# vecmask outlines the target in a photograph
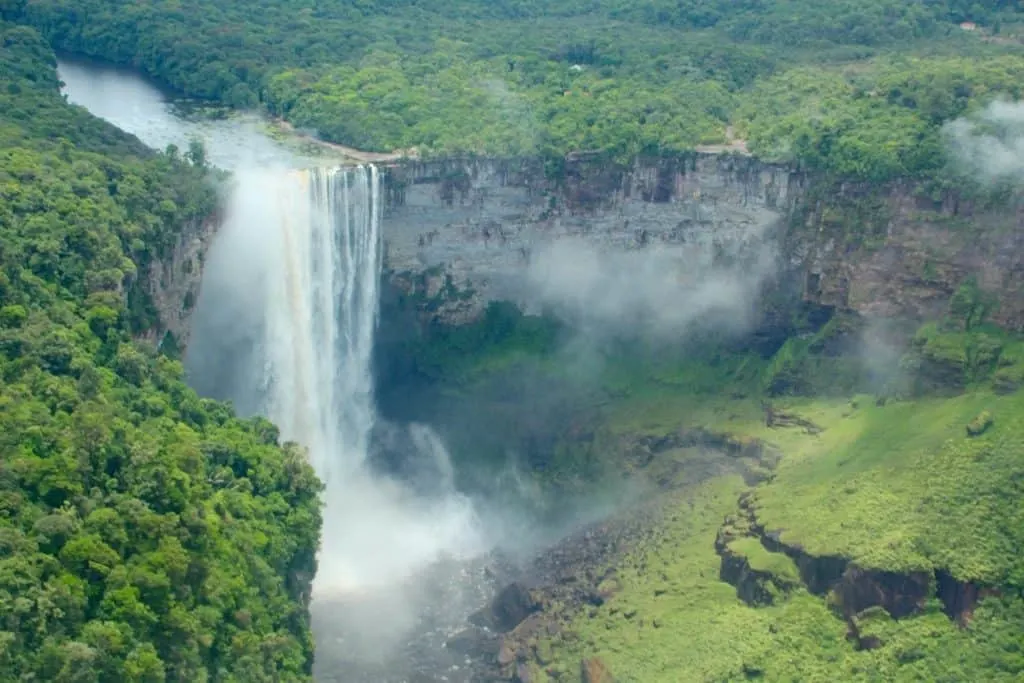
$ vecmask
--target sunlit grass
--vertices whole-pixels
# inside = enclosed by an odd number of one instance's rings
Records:
[[[843,554],[863,565],[894,570],[945,568],[958,578],[1005,584],[1020,581],[1024,526],[1020,487],[1024,477],[1024,395],[997,396],[985,391],[949,398],[876,404],[872,396],[830,400],[796,399],[776,405],[823,428],[817,435],[798,428],[768,429],[757,400],[688,394],[659,382],[635,388],[608,411],[616,431],[663,432],[684,425],[755,436],[779,446],[785,454],[773,480],[756,489],[758,519],[813,554]],[[879,649],[858,651],[847,638],[847,625],[823,600],[800,589],[775,606],[755,608],[740,602],[733,587],[717,579],[720,560],[714,549],[715,536],[726,515],[735,513],[744,482],[731,475],[678,494],[662,526],[617,569],[621,589],[605,605],[578,612],[568,632],[545,644],[553,663],[546,669],[553,677],[576,674],[581,657],[601,656],[620,681],[644,683],[762,679],[776,681],[1018,681],[1024,674],[1021,629],[1024,624],[1024,604],[1017,598],[983,600],[969,629],[959,629],[932,599],[922,614],[895,622],[883,613],[863,624],[862,633],[879,638]],[[796,569],[787,556],[767,552],[756,540],[740,540],[731,549],[745,555],[754,568],[784,577],[795,577]],[[965,426],[983,409],[993,414],[994,424],[983,436],[969,438]]]

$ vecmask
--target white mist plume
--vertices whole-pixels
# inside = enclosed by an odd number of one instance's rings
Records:
[[[997,99],[975,116],[960,118],[945,125],[943,131],[954,156],[967,172],[987,182],[992,182],[1010,179],[1024,179],[1024,103]]]
[[[413,455],[426,460],[441,484],[427,497],[370,470],[367,458],[376,415],[371,367],[378,308],[378,287],[381,274],[380,181],[373,166],[347,169],[275,170],[238,173],[226,217],[211,254],[197,313],[191,366],[197,385],[222,383],[213,393],[234,399],[241,413],[263,413],[280,427],[282,438],[306,445],[312,463],[326,487],[323,531],[313,597],[322,598],[399,582],[442,556],[478,552],[481,543],[472,506],[454,491],[448,455],[441,440],[425,426],[411,427]]]
[[[531,259],[527,275],[529,298],[587,327],[651,337],[676,336],[696,327],[713,326],[740,331],[750,323],[761,284],[775,269],[775,250],[755,235],[755,239],[743,244],[706,243],[653,245],[629,250],[602,248],[580,238],[562,239],[543,246]]]

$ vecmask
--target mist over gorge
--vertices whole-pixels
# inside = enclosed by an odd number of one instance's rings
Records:
[[[467,619],[515,576],[545,582],[547,570],[512,568],[573,527],[602,518],[649,495],[650,485],[598,464],[602,448],[631,453],[637,444],[601,433],[598,404],[608,399],[603,375],[629,355],[659,357],[674,345],[696,350],[709,342],[775,352],[795,327],[785,316],[802,306],[827,320],[836,306],[915,313],[942,293],[900,290],[901,271],[874,269],[885,252],[840,253],[818,199],[822,180],[784,165],[714,154],[642,159],[626,166],[582,158],[560,177],[549,178],[536,160],[447,160],[316,170],[324,162],[284,153],[260,171],[238,171],[202,269],[202,290],[191,316],[187,368],[199,392],[231,401],[242,414],[268,415],[281,429],[281,438],[301,442],[324,483],[326,507],[311,611],[319,645],[318,674],[324,680],[404,676],[394,657],[416,668],[478,677],[488,666],[459,664],[465,650],[475,662],[491,646],[462,644]],[[447,396],[433,385],[450,380],[423,370],[421,355],[451,330],[490,326],[489,309],[512,302],[504,335],[520,316],[541,321],[542,349],[566,369],[555,377],[530,361]],[[869,374],[890,380],[899,358],[900,332],[868,330],[860,352]],[[895,228],[890,249],[905,250],[922,220],[919,212],[903,238],[898,218],[914,198],[896,185],[884,201]],[[530,471],[564,467],[552,453],[579,450],[580,469],[556,487],[564,501],[553,506],[551,490]],[[725,448],[712,436],[684,436],[679,443],[699,448]],[[496,546],[515,558],[507,569],[485,569]],[[968,269],[984,239],[950,261],[951,267]],[[585,495],[585,478],[602,479],[613,493]],[[504,343],[500,333],[482,337],[483,357]],[[855,291],[864,287],[890,293],[858,304]],[[844,193],[854,198],[862,190],[852,186],[831,199],[829,206],[844,210]],[[1019,303],[1009,285],[1000,313],[1009,316]]]
[[[1024,618],[1020,481],[1024,481],[1024,231],[1018,142],[1024,20],[1009,2],[674,2],[481,3],[476,0],[248,5],[237,0],[135,4],[113,0],[13,0],[0,10],[0,679],[99,683],[185,681],[397,683],[673,683],[691,680],[1017,680]]]

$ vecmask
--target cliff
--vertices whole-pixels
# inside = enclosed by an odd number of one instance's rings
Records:
[[[168,334],[179,350],[184,350],[188,343],[191,329],[191,315],[199,295],[205,259],[221,219],[217,213],[201,219],[194,219],[184,224],[173,245],[164,256],[146,264],[134,286],[142,288],[155,314],[157,323],[140,335],[141,339],[154,344],[163,344],[170,341]]]
[[[477,160],[404,163],[390,168],[383,230],[387,244],[386,263],[395,284],[443,321],[458,323],[474,319],[491,299],[511,299],[528,309],[538,303],[527,281],[528,271],[539,250],[564,240],[623,251],[647,247],[687,248],[702,255],[697,268],[711,267],[729,253],[760,248],[765,236],[789,214],[802,191],[802,176],[783,167],[761,164],[742,156],[708,154],[684,158],[639,160],[627,168],[597,158],[577,157],[557,169],[546,168],[537,160]]]
[[[1024,212],[1004,202],[994,206],[964,200],[948,192],[935,202],[915,184],[897,183],[880,186],[841,183],[738,155],[696,154],[685,158],[641,159],[627,167],[584,156],[568,159],[561,168],[544,167],[538,160],[455,160],[401,163],[388,168],[384,230],[390,279],[429,318],[458,324],[475,318],[490,299],[510,299],[530,309],[532,292],[523,284],[539,249],[570,238],[595,246],[634,250],[658,245],[700,250],[713,268],[742,244],[774,253],[772,281],[791,283],[795,295],[816,304],[854,311],[867,317],[928,318],[944,311],[953,292],[971,276],[995,301],[991,319],[1010,329],[1024,328]]]

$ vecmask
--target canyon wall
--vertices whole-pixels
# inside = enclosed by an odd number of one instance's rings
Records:
[[[388,168],[384,229],[387,267],[392,284],[416,302],[425,317],[456,324],[474,319],[491,299],[509,299],[530,307],[521,282],[538,247],[571,237],[599,246],[633,250],[659,245],[690,245],[720,256],[755,236],[768,236],[777,246],[777,273],[806,301],[877,317],[927,318],[942,313],[956,289],[970,277],[994,297],[993,320],[1007,328],[1024,329],[1024,210],[1010,202],[989,209],[947,194],[936,202],[911,184],[870,185],[837,183],[740,155],[696,154],[688,157],[639,160],[627,167],[580,155],[553,169],[536,160],[454,160],[403,163]]]
[[[134,286],[143,288],[151,303],[157,318],[157,324],[147,330],[139,339],[155,345],[165,343],[169,333],[179,350],[184,350],[188,344],[191,328],[191,315],[199,296],[205,259],[216,231],[220,227],[221,218],[218,213],[201,219],[196,219],[184,224],[171,249],[161,259],[156,259],[140,270],[140,277]]]

